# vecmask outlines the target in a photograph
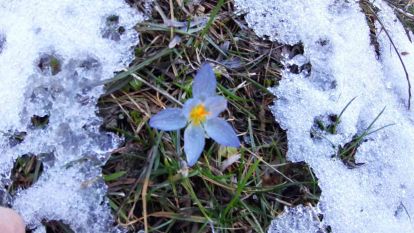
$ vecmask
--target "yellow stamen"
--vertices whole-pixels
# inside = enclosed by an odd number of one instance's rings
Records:
[[[195,125],[200,125],[200,124],[205,122],[206,121],[206,117],[211,113],[207,111],[207,110],[203,104],[199,104],[192,108],[192,109],[189,116],[191,123]]]

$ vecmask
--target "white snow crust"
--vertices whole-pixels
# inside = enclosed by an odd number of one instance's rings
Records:
[[[96,114],[97,110],[96,103],[104,88],[96,84],[112,77],[114,72],[126,67],[133,60],[133,46],[138,43],[138,36],[133,26],[143,20],[143,15],[120,0],[14,0],[0,2],[0,117],[0,173],[1,177],[0,188],[3,204],[9,204],[21,214],[30,229],[37,229],[36,232],[44,232],[41,221],[59,220],[67,224],[76,232],[117,232],[122,231],[112,227],[113,219],[106,197],[106,187],[103,181],[100,168],[106,161],[110,152],[121,140],[111,133],[100,132],[99,128],[102,121]],[[10,173],[15,159],[23,155],[37,156],[43,163],[44,170],[38,181],[27,189],[21,190],[13,197],[7,197],[7,188],[10,184]],[[49,123],[43,127],[35,127],[32,123],[32,116],[44,117],[49,116]],[[24,140],[20,143],[12,137],[18,132],[26,132]]]
[[[311,72],[293,73],[286,67],[279,85],[271,89],[277,98],[272,109],[276,120],[287,133],[288,141],[288,159],[294,162],[304,161],[310,165],[318,178],[322,194],[318,205],[323,215],[323,225],[330,226],[333,233],[367,233],[414,232],[414,227],[410,216],[414,216],[414,123],[413,110],[407,110],[408,88],[403,68],[382,27],[378,22],[376,28],[381,55],[378,59],[370,42],[368,25],[357,1],[321,0],[306,1],[300,0],[236,0],[237,8],[246,13],[245,17],[250,27],[260,36],[289,45],[303,43],[305,53],[299,57],[286,57],[285,64],[297,63],[299,67],[306,62],[311,63]],[[383,0],[377,0],[372,3],[379,9],[378,15],[399,51],[407,53],[402,58],[413,83],[414,69],[414,47],[391,8]],[[354,135],[361,135],[381,112],[385,106],[384,112],[373,125],[372,130],[393,124],[365,137],[356,153],[356,163],[366,163],[351,170],[337,156],[338,148],[351,141]],[[290,221],[298,223],[306,222],[310,219],[302,214],[284,214],[273,222],[268,232],[324,232],[320,229],[310,228],[306,231],[298,224],[282,224]],[[311,132],[317,118],[325,119],[329,114],[339,114],[354,97],[356,98],[345,111],[341,118],[336,134],[323,132],[317,137],[311,137]],[[291,208],[290,213],[301,213]]]

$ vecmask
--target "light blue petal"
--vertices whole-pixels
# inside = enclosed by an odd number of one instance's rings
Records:
[[[177,130],[185,127],[187,122],[187,121],[183,114],[181,109],[177,108],[168,108],[161,111],[155,115],[150,118],[149,124],[151,127],[166,131],[168,131]]]
[[[205,105],[206,109],[211,113],[207,116],[207,119],[215,118],[216,117],[227,108],[227,100],[222,96],[211,96],[213,97],[208,97],[205,101]]]
[[[193,98],[189,99],[184,103],[183,109],[182,112],[183,110],[183,114],[188,120],[189,118],[189,116],[192,109],[197,105],[201,103],[201,100]]]
[[[219,118],[213,118],[206,121],[205,125],[205,129],[208,135],[218,143],[225,146],[235,147],[239,147],[240,146],[240,142],[235,132],[230,124],[223,119]]]
[[[216,92],[216,78],[214,72],[212,68],[208,63],[202,65],[202,66],[197,73],[194,80],[192,88],[193,96],[195,98],[197,98],[203,100],[210,96],[214,96]]]
[[[204,148],[205,142],[205,138],[204,129],[200,126],[196,126],[190,125],[185,129],[184,136],[184,149],[186,156],[188,165],[191,167],[192,166],[196,163],[200,156]]]

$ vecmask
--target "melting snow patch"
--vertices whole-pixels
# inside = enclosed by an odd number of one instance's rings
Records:
[[[44,170],[38,181],[27,189],[18,191],[14,197],[1,197],[10,205],[21,213],[29,227],[43,233],[42,221],[58,220],[68,225],[76,232],[115,232],[120,231],[112,227],[113,219],[105,196],[106,188],[101,176],[101,165],[107,160],[110,151],[118,145],[119,139],[114,135],[99,131],[101,119],[96,116],[96,103],[103,90],[97,83],[112,77],[114,72],[128,65],[133,58],[133,46],[137,43],[138,37],[133,25],[144,19],[142,15],[122,1],[114,0],[60,0],[30,0],[28,1],[0,1],[0,111],[2,119],[0,123],[0,173],[1,177],[0,190],[3,195],[10,184],[10,172],[17,157],[28,154],[37,156],[42,161]]]
[[[284,212],[274,220],[272,222],[269,228],[269,232],[288,233],[326,233],[325,228],[322,224],[318,216],[318,210],[312,207],[299,205],[291,208],[286,208]]]
[[[303,44],[304,52],[300,57],[285,57],[287,66],[284,72],[282,81],[272,89],[277,98],[273,107],[273,112],[277,121],[287,131],[288,141],[288,158],[294,162],[304,161],[310,165],[317,176],[322,193],[319,205],[324,217],[323,223],[330,226],[334,233],[347,233],[356,232],[365,233],[414,232],[414,228],[411,216],[414,216],[414,142],[414,118],[413,110],[407,111],[408,89],[405,74],[400,61],[384,31],[387,30],[400,53],[405,52],[402,58],[409,74],[414,77],[414,47],[393,12],[385,2],[377,0],[373,3],[379,8],[378,16],[386,28],[376,24],[381,53],[378,61],[370,42],[368,25],[357,1],[319,0],[312,1],[292,0],[236,0],[237,7],[246,13],[246,20],[259,36],[264,36],[288,45]],[[273,224],[268,232],[305,232],[288,224],[280,224],[275,228]],[[299,224],[307,224],[305,215],[291,208],[289,216],[291,220]],[[311,69],[294,69],[300,72],[289,72],[288,65],[295,64],[300,67],[309,60]],[[329,126],[335,126],[334,130],[327,130]]]

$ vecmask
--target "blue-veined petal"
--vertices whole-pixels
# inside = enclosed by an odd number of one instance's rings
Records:
[[[196,98],[203,100],[210,96],[214,96],[216,93],[216,78],[214,72],[212,68],[208,63],[202,65],[202,66],[197,73],[194,80],[192,87],[193,97]]]
[[[200,156],[204,148],[205,142],[205,138],[204,129],[200,126],[194,126],[190,124],[185,130],[184,135],[184,150],[186,155],[188,166],[192,166],[196,163]]]
[[[194,98],[190,98],[192,99],[188,99],[184,104],[183,109],[182,111],[184,116],[188,119],[189,119],[189,116],[192,109],[197,105],[201,103],[201,100]]]
[[[214,118],[207,120],[204,126],[207,134],[209,136],[213,139],[218,143],[225,146],[235,147],[239,147],[240,143],[238,138],[235,132],[230,124],[223,119],[219,118]]]
[[[178,130],[186,126],[187,120],[183,114],[182,109],[176,108],[168,108],[161,111],[155,115],[150,118],[149,124],[151,127],[166,131]]]
[[[207,116],[207,119],[215,118],[216,117],[227,108],[227,100],[222,96],[211,96],[213,97],[208,97],[205,101],[205,105],[206,109],[211,113]]]

